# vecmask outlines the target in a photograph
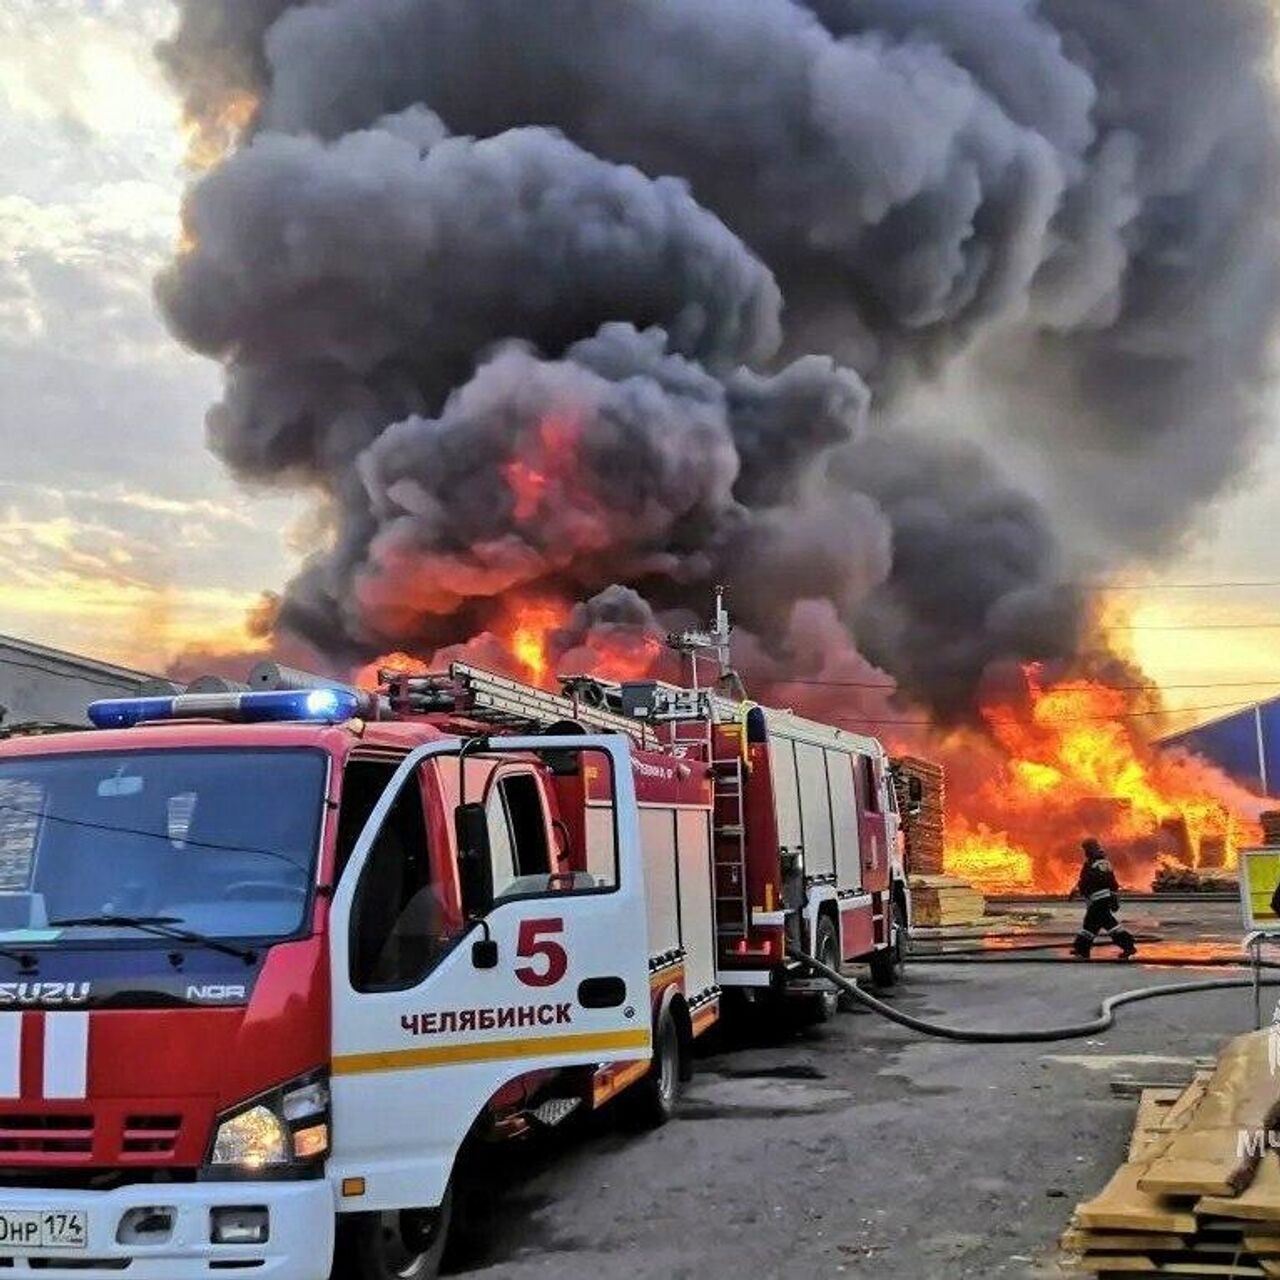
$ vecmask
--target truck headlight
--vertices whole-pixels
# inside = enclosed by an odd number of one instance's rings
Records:
[[[251,1169],[288,1163],[291,1157],[289,1134],[281,1118],[268,1105],[258,1104],[223,1122],[217,1130],[210,1162],[214,1165],[235,1166]]]
[[[220,1118],[207,1163],[212,1174],[226,1177],[260,1170],[288,1176],[292,1170],[303,1176],[317,1172],[330,1147],[330,1097],[327,1076],[321,1071],[300,1078],[256,1098]]]

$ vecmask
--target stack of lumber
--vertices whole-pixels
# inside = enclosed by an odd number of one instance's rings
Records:
[[[1269,846],[1280,845],[1280,810],[1267,810],[1260,815],[1263,832],[1264,843]]]
[[[1273,1145],[1280,1140],[1280,1076],[1273,1074],[1268,1049],[1269,1028],[1236,1038],[1222,1052],[1212,1072],[1199,1072],[1185,1088],[1143,1090],[1126,1161],[1097,1196],[1078,1205],[1061,1242],[1069,1270],[1117,1278],[1155,1275],[1259,1277],[1280,1276],[1280,1163]]]
[[[969,883],[956,877],[941,875],[915,876],[910,879],[913,929],[975,924],[981,922],[985,915],[985,899],[982,893]]]
[[[894,783],[903,824],[907,870],[910,875],[935,876],[942,874],[945,842],[945,780],[942,766],[921,758],[908,756],[895,758]],[[922,790],[919,813],[910,813],[909,781],[912,777],[919,780]]]

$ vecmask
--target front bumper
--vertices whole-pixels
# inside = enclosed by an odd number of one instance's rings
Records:
[[[299,1182],[221,1182],[190,1184],[138,1184],[103,1192],[0,1188],[0,1210],[35,1211],[84,1211],[88,1217],[88,1240],[86,1249],[0,1251],[0,1276],[70,1277],[74,1280],[117,1280],[122,1273],[131,1280],[208,1280],[231,1273],[282,1280],[326,1280],[331,1270],[335,1224],[335,1207],[332,1189],[326,1180]],[[269,1214],[269,1239],[261,1245],[213,1244],[210,1238],[211,1211],[216,1207],[265,1206]],[[148,1244],[118,1244],[115,1238],[122,1219],[130,1209],[157,1207],[174,1209],[173,1227],[167,1238]]]

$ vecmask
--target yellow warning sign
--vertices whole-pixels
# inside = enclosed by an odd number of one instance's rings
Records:
[[[1272,907],[1280,885],[1280,847],[1245,850],[1240,851],[1239,868],[1242,905],[1246,930],[1263,929],[1273,930],[1280,929],[1280,916]]]

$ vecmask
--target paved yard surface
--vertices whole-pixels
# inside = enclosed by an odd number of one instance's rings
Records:
[[[469,1259],[465,1274],[498,1280],[551,1276],[628,1280],[731,1277],[1019,1277],[1053,1275],[1054,1242],[1076,1201],[1100,1187],[1124,1155],[1135,1102],[1111,1096],[1109,1081],[1123,1071],[1146,1080],[1185,1080],[1195,1057],[1214,1054],[1226,1038],[1253,1025],[1250,994],[1229,991],[1154,1002],[1121,1011],[1119,1028],[1098,1039],[1026,1046],[968,1046],[925,1040],[869,1014],[842,1015],[826,1027],[754,1043],[746,1036],[706,1047],[679,1119],[653,1135],[627,1136],[598,1118],[519,1153],[509,1179],[494,1188],[494,1210],[482,1254]],[[1101,960],[1088,964],[919,964],[893,998],[905,1011],[961,1025],[1033,1026],[1079,1020],[1092,1014],[1100,997],[1118,989],[1213,974],[1152,969]],[[1126,913],[1132,927],[1163,932],[1170,948],[1182,939],[1238,947],[1238,913],[1230,904],[1135,905]],[[1057,930],[1074,926],[1074,908],[1040,924]]]

